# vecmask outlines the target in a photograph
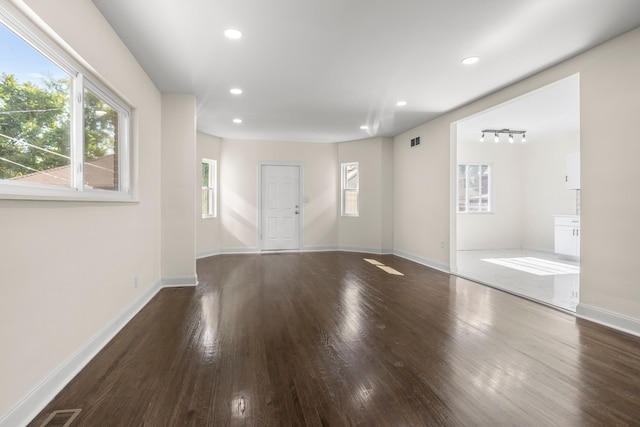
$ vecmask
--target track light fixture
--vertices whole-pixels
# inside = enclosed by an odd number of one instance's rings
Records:
[[[503,129],[483,129],[481,132],[481,136],[480,141],[484,142],[485,133],[494,134],[494,142],[499,144],[500,140],[500,135],[504,134],[508,135],[508,142],[513,144],[514,140],[514,135],[521,135],[521,141],[522,143],[526,142],[526,130],[518,130],[505,128]]]

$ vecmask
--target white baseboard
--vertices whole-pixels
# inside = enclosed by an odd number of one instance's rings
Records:
[[[337,251],[347,252],[351,252],[364,253],[380,255],[393,254],[393,250],[389,249],[370,248],[366,247],[339,246]]]
[[[173,287],[192,286],[196,286],[198,282],[197,279],[197,275],[191,276],[182,276],[164,277],[161,279],[161,283],[162,287]]]
[[[260,253],[260,250],[257,248],[240,247],[238,248],[222,248],[220,251],[221,254],[253,254]]]
[[[395,250],[394,249],[393,254],[402,258],[404,258],[422,265],[441,271],[448,274],[450,273],[450,269],[449,265],[443,264],[435,261],[420,257],[416,255],[407,252]]]
[[[196,259],[200,259],[218,255],[221,254],[221,250],[219,249],[215,249],[217,250],[210,250],[196,253]]]
[[[328,252],[337,251],[340,249],[336,246],[306,246],[301,249],[301,252]]]
[[[576,309],[576,316],[615,329],[637,336],[640,336],[640,320],[585,304],[579,304]]]
[[[133,302],[114,319],[106,325],[65,361],[41,383],[37,386],[11,409],[0,417],[0,427],[8,427],[25,426],[35,418],[44,408],[99,352],[158,292],[162,287],[159,280],[143,294]]]
[[[357,252],[375,254],[392,254],[395,252],[391,249],[382,249],[362,247],[338,246],[307,246],[298,250],[284,251],[261,251],[256,248],[223,248],[216,250],[205,251],[197,253],[196,258],[200,259],[223,254],[257,254],[275,252],[281,253],[284,252],[328,252],[332,251]]]

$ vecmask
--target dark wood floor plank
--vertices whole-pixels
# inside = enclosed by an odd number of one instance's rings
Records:
[[[640,338],[621,333],[523,299],[392,256],[329,252],[292,254],[222,255],[197,261],[199,284],[196,288],[163,289],[30,424],[36,427],[56,409],[82,408],[73,425],[100,426],[353,426],[515,425],[519,426],[592,425],[640,425]],[[362,258],[373,258],[405,274],[401,276],[390,275]]]

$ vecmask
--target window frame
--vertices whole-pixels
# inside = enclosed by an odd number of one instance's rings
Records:
[[[14,6],[1,4],[0,9],[0,23],[63,71],[70,76],[70,110],[69,114],[70,126],[70,171],[71,184],[67,186],[59,186],[35,183],[22,182],[0,179],[0,199],[51,200],[126,202],[134,202],[132,176],[131,122],[132,108],[101,81],[84,67],[81,59],[75,59],[42,29],[30,21]],[[84,188],[84,90],[89,90],[106,102],[118,112],[117,145],[117,188],[113,190]]]
[[[202,186],[202,192],[207,191],[209,192],[209,208],[207,212],[201,212],[202,219],[217,218],[217,161],[212,159],[202,158],[202,165],[207,164],[209,168],[208,186]],[[204,177],[201,175],[201,183]]]
[[[492,184],[493,180],[493,165],[489,163],[460,163],[457,165],[456,176],[457,187],[456,196],[456,213],[461,214],[486,214],[493,213],[493,207],[494,203],[493,198]],[[487,201],[487,206],[486,210],[469,210],[469,198],[468,191],[470,187],[468,184],[470,178],[468,172],[469,168],[475,166],[482,170],[483,167],[487,169],[487,183],[486,187]],[[462,188],[460,184],[461,179],[460,170],[460,166],[465,166],[465,176],[464,174],[465,182],[465,210],[460,210],[461,196],[460,192]],[[480,196],[482,196],[482,186],[480,186]]]
[[[359,207],[359,193],[360,171],[359,162],[346,162],[341,164],[341,216],[348,217],[359,217],[360,210]],[[347,169],[354,165],[356,167],[358,174],[358,181],[355,189],[351,188],[347,188]],[[355,191],[356,205],[356,213],[350,213],[346,212],[346,197],[348,192],[352,192]]]

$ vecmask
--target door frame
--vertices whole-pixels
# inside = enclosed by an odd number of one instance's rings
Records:
[[[259,252],[297,252],[302,250],[303,246],[303,242],[304,204],[303,199],[304,177],[304,165],[300,162],[276,161],[262,161],[257,166],[257,216],[256,220],[257,226],[257,230],[256,239]],[[263,166],[293,166],[298,167],[299,174],[298,191],[298,197],[300,210],[299,217],[298,249],[278,251],[265,251],[263,248],[262,234],[263,230],[263,207],[262,202],[263,198],[262,189],[262,172]]]

